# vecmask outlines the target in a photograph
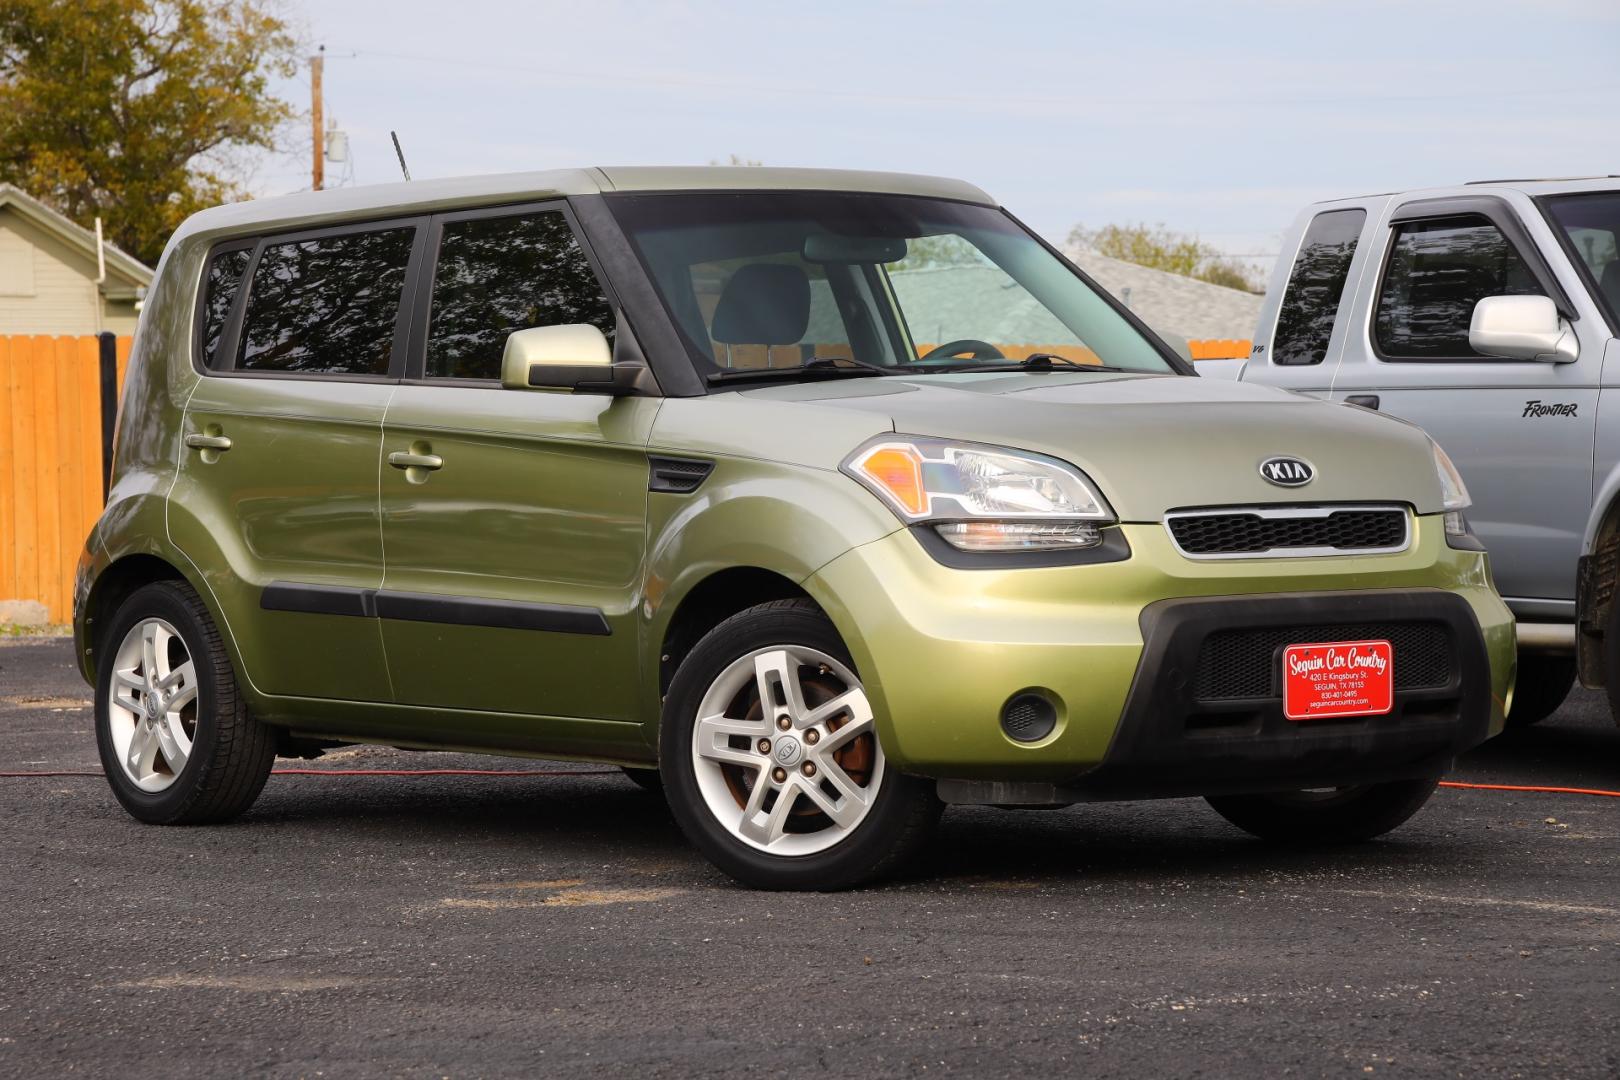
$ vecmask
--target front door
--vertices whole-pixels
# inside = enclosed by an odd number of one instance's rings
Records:
[[[405,355],[402,305],[411,255],[421,223],[408,222],[272,238],[215,253],[206,276],[197,347],[205,372],[186,406],[181,467],[169,506],[171,538],[201,570],[240,648],[248,681],[264,694],[386,703],[390,695],[379,630],[368,600],[384,574],[377,507],[377,475],[384,414]]]
[[[1582,346],[1576,363],[1556,364],[1481,356],[1468,346],[1468,330],[1475,304],[1486,296],[1514,294],[1552,295],[1564,307],[1570,302],[1516,218],[1489,203],[1471,200],[1457,206],[1442,205],[1433,216],[1397,212],[1388,233],[1381,281],[1362,309],[1365,343],[1354,358],[1347,352],[1334,385],[1335,398],[1371,395],[1381,410],[1418,424],[1445,449],[1461,473],[1474,501],[1466,516],[1490,553],[1497,585],[1523,618],[1573,618],[1577,560],[1591,505],[1592,463],[1603,341],[1588,338],[1594,319],[1577,320]]]
[[[619,739],[638,739],[638,615],[648,496],[647,442],[659,399],[501,389],[500,359],[508,333],[532,326],[590,322],[612,336],[616,315],[559,204],[530,209],[446,215],[434,222],[411,377],[394,397],[385,421],[382,481],[381,513],[386,569],[377,603],[395,696],[401,704],[465,711],[438,738],[476,730],[481,741],[564,752],[606,752]],[[436,458],[428,469],[408,462]]]

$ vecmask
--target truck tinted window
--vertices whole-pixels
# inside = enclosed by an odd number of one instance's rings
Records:
[[[1501,231],[1485,217],[1470,215],[1448,219],[1407,223],[1397,226],[1374,317],[1375,337],[1380,353],[1391,358],[1425,360],[1471,360],[1492,359],[1474,351],[1468,344],[1468,331],[1474,307],[1484,296],[1544,294],[1531,270]]]
[[[411,227],[352,233],[284,243],[269,242],[253,271],[237,367],[241,370],[316,374],[387,375],[414,231]]]
[[[595,324],[611,341],[615,327],[614,312],[572,232],[566,217],[558,210],[517,216],[454,221],[444,224],[435,271],[426,353],[426,376],[471,379],[498,379],[506,339],[512,331],[533,327],[579,323]]]
[[[1283,365],[1315,365],[1324,360],[1358,238],[1367,216],[1363,209],[1347,209],[1321,213],[1313,219],[1304,236],[1281,304],[1272,345],[1272,363]]]
[[[215,254],[210,261],[205,278],[203,303],[201,348],[204,368],[214,369],[218,360],[217,353],[224,327],[252,254],[251,247]]]
[[[1620,192],[1609,191],[1556,197],[1545,200],[1550,215],[1566,236],[1580,263],[1586,270],[1596,298],[1607,309],[1613,326],[1620,327]]]

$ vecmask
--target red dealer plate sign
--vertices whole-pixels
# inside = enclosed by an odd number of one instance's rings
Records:
[[[1294,721],[1387,714],[1393,707],[1393,650],[1389,641],[1357,641],[1349,642],[1293,645],[1286,647],[1283,655],[1284,713],[1287,718]]]

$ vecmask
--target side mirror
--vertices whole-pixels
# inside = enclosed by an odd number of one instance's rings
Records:
[[[1191,364],[1195,361],[1187,338],[1170,332],[1154,329],[1157,336],[1168,345],[1184,360]]]
[[[502,357],[501,382],[504,389],[541,390],[557,392],[595,393],[621,396],[630,393],[641,368],[640,364],[614,364],[610,344],[600,329],[591,324],[564,324],[529,328],[512,332],[507,338]]]
[[[1570,363],[1578,359],[1578,341],[1572,328],[1560,316],[1554,301],[1544,296],[1520,295],[1501,295],[1482,298],[1474,308],[1469,331],[1469,344],[1475,351],[1486,355],[1551,363]]]

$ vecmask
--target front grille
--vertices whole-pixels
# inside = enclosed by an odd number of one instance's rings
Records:
[[[1208,636],[1200,649],[1194,681],[1194,698],[1203,701],[1276,698],[1281,697],[1279,652],[1286,645],[1377,640],[1388,640],[1392,645],[1394,686],[1397,691],[1437,688],[1450,684],[1452,670],[1452,651],[1449,631],[1443,623],[1426,621],[1292,626],[1275,628],[1220,630]]]
[[[1193,556],[1279,555],[1302,554],[1308,550],[1321,553],[1342,552],[1397,551],[1407,545],[1407,512],[1400,508],[1349,508],[1336,510],[1303,508],[1283,510],[1237,510],[1226,512],[1196,512],[1167,515],[1166,524],[1182,553]]]

